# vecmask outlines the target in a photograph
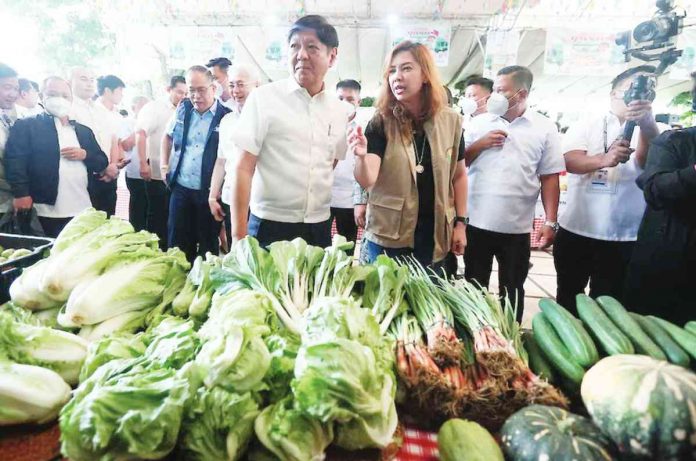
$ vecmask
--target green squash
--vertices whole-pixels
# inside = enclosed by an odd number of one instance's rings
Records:
[[[438,442],[440,458],[441,461],[504,461],[503,454],[497,443],[493,437],[487,430],[477,423],[460,419],[453,419],[444,423],[440,429],[438,435]]]
[[[676,461],[696,459],[696,374],[682,367],[641,355],[618,355],[604,358],[586,373],[581,388],[582,399],[596,425],[613,440],[624,458],[634,460],[649,460]]]
[[[517,411],[505,423],[501,431],[501,440],[506,459],[513,461],[615,461],[615,450],[610,440],[588,419],[559,408],[540,405],[533,405]]]

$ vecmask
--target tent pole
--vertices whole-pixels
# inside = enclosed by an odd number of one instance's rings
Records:
[[[236,34],[237,39],[251,59],[254,64],[266,78],[268,82],[273,82],[273,80],[269,75],[258,62],[254,56],[250,51],[238,33],[237,36]]]

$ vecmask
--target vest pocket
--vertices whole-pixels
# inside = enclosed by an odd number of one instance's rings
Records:
[[[367,224],[368,230],[378,236],[391,239],[398,239],[400,235],[400,229],[405,198],[393,196],[369,196],[369,204],[367,212]]]

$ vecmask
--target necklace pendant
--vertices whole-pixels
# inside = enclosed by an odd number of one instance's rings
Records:
[[[420,174],[424,172],[424,168],[423,165],[419,164],[415,166],[415,171]]]

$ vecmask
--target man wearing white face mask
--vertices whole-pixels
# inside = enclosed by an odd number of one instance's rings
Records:
[[[108,166],[108,159],[101,149],[92,131],[87,127],[69,119],[72,102],[72,93],[69,83],[60,77],[49,77],[44,81],[41,96],[46,113],[30,118],[18,120],[14,125],[7,143],[4,163],[7,179],[15,198],[13,204],[16,212],[29,210],[34,206],[46,236],[56,237],[70,219],[91,206],[89,188]]]
[[[465,277],[487,287],[491,276],[493,257],[498,261],[500,295],[507,295],[517,308],[517,319],[521,320],[523,311],[524,285],[529,269],[530,239],[535,207],[540,190],[547,220],[537,242],[542,249],[552,245],[557,228],[557,214],[560,192],[558,175],[565,169],[557,127],[552,121],[526,106],[534,75],[526,67],[510,66],[499,71],[494,84],[495,91],[487,101],[487,113],[474,118],[465,134],[466,158],[469,169],[469,208],[470,224],[467,228],[468,243],[465,254]]]
[[[473,118],[486,112],[486,108],[487,102],[492,92],[493,86],[493,81],[483,77],[473,77],[467,80],[464,95],[465,97],[460,100],[459,105],[464,116],[464,128],[466,129],[468,125]]]

